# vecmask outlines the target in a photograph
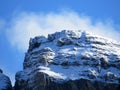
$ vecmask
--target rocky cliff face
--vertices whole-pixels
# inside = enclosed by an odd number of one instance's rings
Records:
[[[48,35],[48,37],[47,38],[43,36],[35,37],[34,39],[30,39],[29,45],[29,49],[25,55],[25,57],[23,65],[23,70],[16,73],[16,77],[15,90],[120,90],[120,43],[113,42],[103,38],[97,36],[91,35],[85,32],[77,31],[71,31],[63,30],[63,31]]]
[[[0,68],[0,90],[12,90],[12,87],[11,82],[8,76],[4,75],[2,70]]]

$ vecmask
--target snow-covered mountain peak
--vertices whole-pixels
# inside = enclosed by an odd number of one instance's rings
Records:
[[[25,80],[26,81],[27,79],[27,83],[34,83],[34,82],[33,78],[37,77],[38,73],[41,75],[42,74],[46,75],[51,80],[55,82],[61,81],[65,82],[70,80],[74,80],[85,79],[92,81],[98,81],[106,83],[120,83],[120,45],[119,43],[115,43],[106,39],[99,37],[94,36],[84,31],[82,31],[62,30],[64,31],[53,33],[55,34],[49,34],[47,38],[43,36],[39,36],[34,38],[30,40],[28,52],[26,53],[23,65],[23,71],[17,73],[16,76],[17,81]]]

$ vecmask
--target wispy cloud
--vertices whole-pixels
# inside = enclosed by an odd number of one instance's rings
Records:
[[[71,11],[62,11],[58,13],[49,12],[51,13],[39,13],[27,12],[23,12],[19,14],[12,18],[10,25],[7,29],[7,35],[9,40],[12,45],[16,47],[20,50],[25,51],[28,47],[28,43],[29,39],[39,35],[43,35],[47,36],[48,33],[52,33],[56,31],[59,31],[64,29],[69,30],[83,30],[88,31],[94,34],[96,34],[110,38],[117,40],[120,40],[119,35],[120,37],[120,33],[115,29],[117,29],[115,24],[110,20],[105,20],[104,22],[100,21],[95,21],[93,24],[93,20],[88,16],[86,16],[82,14],[81,15],[75,12]]]

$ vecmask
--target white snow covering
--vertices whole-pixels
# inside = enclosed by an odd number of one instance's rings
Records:
[[[90,35],[85,32],[77,31],[70,31],[64,30],[64,31],[49,35],[48,40],[47,40],[44,38],[43,37],[44,40],[39,39],[39,37],[36,38],[40,41],[38,42],[44,41],[39,47],[35,48],[31,51],[27,53],[27,59],[28,59],[24,64],[26,65],[26,69],[24,69],[24,72],[32,72],[32,68],[37,69],[39,68],[39,72],[42,72],[56,79],[70,80],[74,80],[82,78],[84,78],[92,80],[99,80],[104,82],[113,83],[120,83],[119,81],[120,77],[120,44],[119,42],[117,43],[111,41],[103,38]],[[36,53],[46,47],[48,47],[52,50],[48,51],[54,53],[52,54],[47,54],[48,56],[47,58],[49,59],[50,57],[51,61],[52,62],[47,61],[45,61],[50,63],[46,66],[43,65],[39,63],[40,53]],[[65,42],[63,41],[67,38],[68,40],[70,37],[71,42],[66,44],[66,40]],[[59,42],[63,46],[58,46],[57,44],[59,40],[59,39],[64,40]],[[35,39],[31,40],[30,42],[34,44]],[[43,55],[45,53],[46,55],[46,52],[42,51]]]
[[[61,74],[54,71],[50,70],[51,68],[46,67],[42,66],[38,67],[41,69],[40,72],[43,72],[47,74],[51,77],[53,77],[57,79],[65,79],[65,77]]]

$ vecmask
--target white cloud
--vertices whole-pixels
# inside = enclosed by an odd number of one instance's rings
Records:
[[[120,33],[117,32],[115,27],[114,23],[111,22],[106,20],[105,22],[97,21],[93,24],[93,22],[90,17],[83,15],[79,15],[78,13],[71,11],[61,11],[63,12],[55,13],[31,13],[23,12],[16,16],[12,18],[11,24],[9,28],[7,29],[8,33],[7,31],[8,38],[11,44],[16,47],[20,50],[25,51],[28,47],[28,43],[29,39],[39,35],[46,35],[46,37],[48,33],[52,33],[56,31],[59,31],[64,29],[71,30],[83,30],[88,31],[92,33],[104,36],[110,38],[118,40],[120,40],[119,35],[120,37]]]

